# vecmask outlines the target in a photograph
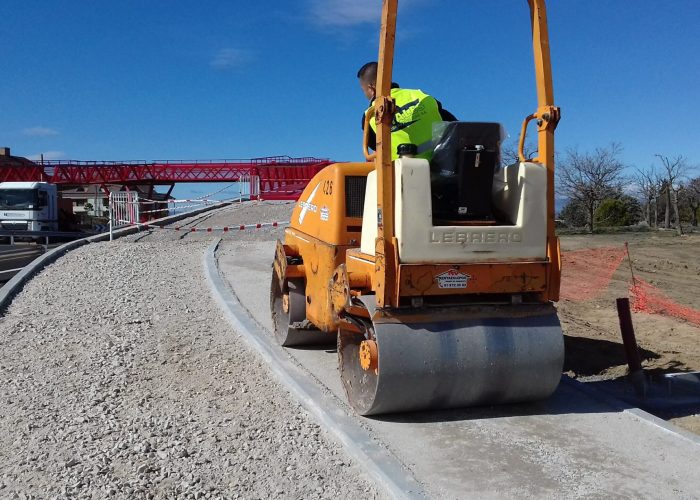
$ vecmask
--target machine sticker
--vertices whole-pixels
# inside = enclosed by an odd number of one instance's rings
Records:
[[[320,181],[315,187],[311,193],[306,201],[299,201],[298,204],[302,209],[299,215],[298,222],[302,224],[307,212],[310,211],[316,213],[317,211],[317,206],[311,203],[317,192],[321,184],[320,185]]]
[[[321,221],[328,221],[329,219],[329,214],[330,212],[328,207],[327,206],[323,206],[320,211],[320,217]]]
[[[324,194],[329,196],[333,194],[333,180],[327,180],[323,182],[323,192]]]
[[[467,288],[469,280],[472,279],[470,275],[462,273],[455,269],[451,269],[434,277],[438,283],[438,288],[449,289],[462,289]]]

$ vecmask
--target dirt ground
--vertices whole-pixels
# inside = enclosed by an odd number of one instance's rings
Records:
[[[628,297],[632,271],[626,258],[620,260],[620,251],[628,241],[635,276],[649,283],[669,299],[680,305],[700,312],[700,234],[696,233],[680,237],[671,232],[654,232],[605,235],[581,235],[561,237],[563,255],[562,298],[558,305],[566,342],[565,372],[584,381],[620,378],[628,373],[620,332],[615,298]],[[653,373],[700,371],[700,326],[684,319],[633,311],[633,322],[645,369]],[[672,420],[675,424],[700,434],[700,415],[684,415]],[[600,262],[587,261],[588,272],[576,268],[575,255],[587,255],[585,249],[600,251]],[[620,263],[606,287],[604,268],[609,265],[614,268],[615,262]],[[597,279],[598,293],[575,293]]]

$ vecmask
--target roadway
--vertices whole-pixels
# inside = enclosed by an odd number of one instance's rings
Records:
[[[32,243],[18,243],[14,245],[8,245],[6,244],[0,245],[0,285],[8,281],[25,266],[44,253],[44,246]],[[61,244],[53,244],[47,248],[51,249]]]

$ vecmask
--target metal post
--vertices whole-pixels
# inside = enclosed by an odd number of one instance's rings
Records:
[[[630,371],[628,378],[635,390],[638,396],[645,399],[647,392],[647,383],[644,370],[642,369],[641,360],[634,332],[628,298],[618,298],[616,301],[620,326],[627,360]]]
[[[641,360],[637,344],[633,327],[630,309],[629,299],[625,297],[616,299],[617,309],[620,327],[627,360],[629,367],[631,373],[642,370]]]
[[[113,192],[110,191],[109,198],[108,208],[109,216],[109,241],[113,241],[113,196]]]
[[[99,216],[98,209],[98,194],[99,186],[95,184],[95,194],[93,212],[95,216]],[[93,227],[94,225],[94,219],[93,221]]]

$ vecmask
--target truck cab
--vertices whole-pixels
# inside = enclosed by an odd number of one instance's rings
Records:
[[[20,231],[59,231],[58,195],[56,185],[43,182],[2,182],[0,186],[0,226],[3,230]]]

